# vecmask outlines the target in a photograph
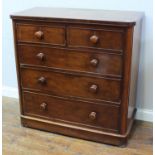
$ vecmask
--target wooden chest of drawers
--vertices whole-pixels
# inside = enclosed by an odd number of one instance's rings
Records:
[[[13,21],[16,61],[20,99],[21,115],[21,121],[23,126],[39,129],[95,141],[117,145],[125,144],[130,132],[136,110],[135,105],[136,84],[138,69],[138,65],[140,42],[140,37],[142,13],[113,11],[93,10],[63,9],[49,8],[35,8],[11,15]]]

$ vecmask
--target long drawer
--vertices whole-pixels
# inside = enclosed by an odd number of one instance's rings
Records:
[[[106,105],[94,104],[91,103],[73,100],[69,100],[55,97],[52,97],[48,95],[31,93],[29,92],[24,92],[23,95],[23,104],[24,114],[29,116],[33,116],[37,117],[52,120],[50,119],[56,120],[72,122],[74,124],[79,123],[77,124],[82,124],[88,126],[92,126],[96,128],[102,128],[114,130],[118,130],[119,124],[119,107],[117,106]]]
[[[68,70],[85,72],[101,74],[103,75],[121,77],[122,73],[122,59],[121,55],[113,54],[109,54],[102,52],[100,53],[96,52],[84,51],[72,50],[61,48],[54,48],[38,46],[26,45],[19,45],[18,48],[18,52],[20,63],[23,64],[39,66],[50,67]]]
[[[38,91],[47,92],[48,92],[55,95],[67,96],[80,97],[94,100],[95,99],[111,101],[119,102],[120,100],[121,84],[121,80],[117,79],[106,79],[102,77],[89,76],[89,75],[85,76],[78,74],[68,72],[62,73],[64,72],[53,71],[41,70],[29,68],[21,68],[21,77],[22,87],[25,88]]]

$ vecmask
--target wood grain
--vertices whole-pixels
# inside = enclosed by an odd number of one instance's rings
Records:
[[[50,96],[51,95],[40,94],[36,93],[24,92],[23,94],[23,98],[24,102],[23,103],[23,107],[24,115],[28,115],[29,116],[42,118],[46,120],[52,120],[63,121],[66,123],[70,123],[74,125],[80,125],[80,124],[87,127],[87,126],[95,128],[97,128],[100,130],[104,131],[104,128],[108,130],[109,129],[114,130],[118,130],[119,126],[119,106],[113,106],[105,104],[98,104],[98,106],[95,104],[87,102],[76,101],[59,98]],[[91,112],[96,113],[96,118],[93,120],[89,118],[89,114],[91,116]],[[43,103],[46,104],[46,108],[43,109],[40,107]]]
[[[64,46],[66,42],[65,39],[65,28],[64,26],[54,25],[50,26],[46,25],[43,26],[39,25],[23,24],[16,24],[17,34],[17,38],[18,42],[26,42],[43,43],[48,44],[59,45]],[[40,38],[36,36],[37,32],[41,32],[42,34],[42,36]]]
[[[113,29],[108,30],[100,29],[92,29],[88,26],[87,28],[79,27],[74,26],[76,27],[71,26],[73,27],[68,27],[67,31],[67,35],[68,45],[70,47],[75,47],[90,48],[88,47],[94,48],[105,49],[109,49],[122,50],[123,46],[123,33],[121,31],[111,30]],[[91,40],[91,38],[94,34],[98,39],[99,40],[95,42],[97,43],[93,43]]]
[[[107,155],[111,154],[116,155],[153,155],[152,141],[153,143],[153,127],[152,123],[136,121],[133,129],[129,138],[128,144],[124,148],[107,145],[88,141],[69,137],[51,133],[41,131],[23,127],[21,125],[19,117],[20,113],[18,100],[13,98],[3,97],[3,102],[2,106],[3,110],[2,116],[3,114],[3,125],[2,127],[3,131],[2,135],[3,141],[2,145],[3,151],[2,149],[4,155],[12,154],[13,155],[40,155],[44,154],[49,155],[53,154],[54,155],[75,155],[79,154],[84,155],[95,155],[93,154],[102,155]]]
[[[135,99],[136,87],[135,88],[138,71],[138,56],[140,44],[140,30],[142,17],[142,13],[122,11],[124,12],[116,11],[90,10],[68,9],[34,8],[29,10],[18,13],[10,16],[13,20],[15,45],[16,62],[20,97],[22,124],[25,126],[39,129],[68,135],[90,140],[118,145],[122,145],[127,141],[133,122],[136,111]],[[63,102],[63,107],[58,117],[54,112],[47,113],[47,117],[65,118],[80,123],[80,122],[86,125],[90,124],[82,119],[87,115],[93,121],[97,121],[96,127],[102,125],[109,130],[113,129],[117,129],[119,133],[111,133],[73,125],[51,121],[26,115],[23,113],[26,109],[27,114],[37,114],[41,117],[46,116],[42,112],[48,110],[48,104],[44,100],[41,104],[37,99],[34,107],[32,99],[28,108],[23,106],[29,104],[24,99],[22,95],[24,91],[28,91],[32,92],[45,94],[49,103],[48,95],[55,96],[59,98],[65,98],[68,100]],[[82,110],[81,114],[74,112],[78,118],[74,119],[70,117],[63,115],[67,109],[73,109],[78,108]],[[55,99],[51,98],[51,103],[57,112],[60,101]],[[104,117],[97,120],[98,114],[104,112]],[[113,105],[119,107],[119,111],[112,109]],[[54,109],[50,107],[50,112]],[[88,109],[91,109],[88,115]],[[72,104],[76,101],[76,105]],[[39,105],[40,110],[36,106]],[[113,123],[109,122],[113,119]],[[84,102],[88,103],[82,104]]]
[[[120,86],[121,80],[115,79],[113,79],[95,78],[80,75],[76,75],[69,73],[66,72],[65,74],[61,72],[55,71],[57,72],[52,72],[48,71],[35,69],[31,68],[28,68],[24,67],[26,68],[21,68],[21,80],[22,87],[27,89],[45,92],[48,93],[48,92],[54,95],[61,96],[67,96],[82,97],[88,99],[97,99],[118,102],[120,101],[120,95],[121,90]],[[97,85],[98,88],[96,92],[92,92],[90,89],[92,85]],[[38,81],[42,76],[45,80],[46,81],[42,83]]]
[[[98,52],[96,51],[92,52],[83,50],[83,51],[67,49],[63,48],[55,48],[38,46],[26,45],[18,45],[18,52],[20,63],[21,64],[28,65],[32,65],[40,67],[47,67],[59,69],[75,71],[82,72],[94,73],[104,75],[104,76],[121,77],[122,75],[122,55],[116,54],[110,54],[104,51]],[[42,53],[45,57],[43,59],[39,58],[38,57],[37,55]],[[95,59],[96,61],[97,59],[97,63],[95,66],[90,62]]]

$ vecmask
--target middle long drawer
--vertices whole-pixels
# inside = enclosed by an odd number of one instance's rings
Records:
[[[88,75],[82,76],[84,75],[68,72],[64,72],[66,73],[56,71],[40,70],[34,68],[30,68],[24,67],[25,68],[21,68],[21,79],[22,87],[25,88],[32,90],[40,91],[48,93],[55,95],[62,96],[78,97],[95,100],[97,99],[100,100],[104,100],[118,102],[120,101],[121,84],[121,80],[117,79],[108,79],[101,77],[97,77]]]
[[[122,75],[122,56],[117,54],[108,54],[104,52],[97,52],[83,51],[60,48],[54,48],[38,46],[22,45],[18,45],[18,51],[19,59],[21,64],[33,65],[41,67],[41,66],[48,67],[56,68],[81,72],[85,72],[104,75],[108,76],[117,77],[121,77]]]

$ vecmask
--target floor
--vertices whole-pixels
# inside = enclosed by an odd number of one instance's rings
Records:
[[[132,131],[132,133],[127,146],[123,148],[114,146],[97,143],[69,137],[50,133],[22,127],[20,124],[19,111],[19,107],[18,100],[11,98],[3,97],[3,151],[3,155],[153,155],[152,143],[153,127],[152,123],[147,122],[143,122],[137,121]]]

